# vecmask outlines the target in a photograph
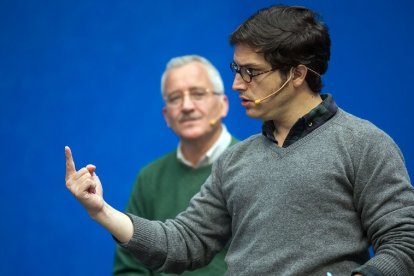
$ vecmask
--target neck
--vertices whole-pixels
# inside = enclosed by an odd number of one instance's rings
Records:
[[[322,99],[319,94],[311,93],[305,93],[296,97],[296,98],[292,100],[283,116],[280,118],[273,120],[276,129],[274,133],[275,138],[278,142],[278,146],[282,146],[284,141],[289,133],[294,124],[302,117],[308,113],[322,102]]]
[[[214,144],[219,138],[221,134],[222,130],[222,126],[220,124],[216,129],[216,130],[211,132],[204,136],[197,139],[181,139],[181,150],[184,157],[189,161],[190,161],[193,166],[196,166],[203,157],[204,157],[207,152]]]

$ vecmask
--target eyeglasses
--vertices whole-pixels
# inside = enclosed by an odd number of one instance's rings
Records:
[[[195,103],[199,103],[203,101],[208,97],[211,95],[222,95],[222,93],[212,91],[206,88],[198,87],[193,87],[187,90],[188,92],[188,96],[190,97],[191,101]],[[185,93],[186,95],[185,91],[180,91],[176,91],[171,93],[170,93],[165,97],[164,98],[168,106],[173,107],[177,107],[182,105],[184,101]]]
[[[254,69],[248,68],[241,66],[237,65],[235,62],[231,62],[230,64],[230,68],[231,70],[234,74],[239,73],[242,78],[245,82],[249,83],[252,81],[253,77],[270,72],[274,71],[277,69],[272,69],[265,71],[261,71],[261,72]]]

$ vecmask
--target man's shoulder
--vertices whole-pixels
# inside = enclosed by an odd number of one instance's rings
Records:
[[[362,135],[363,136],[370,135],[379,136],[377,135],[384,136],[382,135],[388,136],[385,132],[369,120],[361,118],[353,114],[347,112],[339,108],[338,113],[338,119],[336,122],[340,125],[346,128],[356,134]]]
[[[167,166],[178,162],[176,155],[176,150],[173,150],[147,164],[142,168],[140,173],[147,173],[161,170],[165,168]]]
[[[240,140],[232,135],[231,134],[231,139],[230,146],[231,146],[239,142],[240,142]]]
[[[256,144],[257,142],[261,141],[263,135],[261,134],[255,134],[243,140],[239,140],[233,137],[232,142],[228,149],[222,154],[219,159],[223,160],[226,159],[231,158],[231,156],[238,155],[245,151],[248,151],[252,144]]]
[[[338,133],[353,140],[354,144],[360,144],[361,146],[368,145],[374,145],[378,146],[382,145],[385,147],[396,144],[390,135],[370,121],[366,119],[364,119],[340,109],[339,108],[336,118],[333,118],[336,126],[339,126]]]

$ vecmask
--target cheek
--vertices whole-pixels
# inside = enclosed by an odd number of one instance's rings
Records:
[[[219,101],[214,101],[216,102],[212,102],[200,108],[200,112],[205,116],[209,117],[213,116],[213,117],[220,113],[222,113],[224,103],[223,105],[223,103]]]
[[[263,83],[262,85],[258,85],[253,88],[256,94],[261,95],[265,95],[275,90],[275,86],[273,82],[268,82],[270,83]]]
[[[164,113],[164,117],[168,126],[174,126],[178,120],[179,116],[180,113],[176,111],[171,111],[171,110]]]

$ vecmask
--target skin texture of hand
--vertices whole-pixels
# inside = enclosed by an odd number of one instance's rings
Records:
[[[101,183],[98,177],[95,173],[96,167],[93,165],[88,165],[78,171],[76,171],[74,162],[71,151],[69,147],[65,147],[66,165],[66,177],[65,175],[66,186],[76,198],[85,208],[90,215],[90,216],[94,218],[98,212],[102,211],[105,203],[103,199],[103,191]]]
[[[103,198],[103,189],[100,181],[98,177],[95,173],[96,167],[93,165],[88,165],[80,170],[76,171],[75,165],[70,148],[66,146],[65,148],[66,164],[66,177],[65,175],[66,186],[75,197],[84,207],[91,217],[109,231],[116,239],[122,243],[128,242],[131,238],[133,234],[133,225],[128,216],[123,213],[118,211],[105,202]]]

